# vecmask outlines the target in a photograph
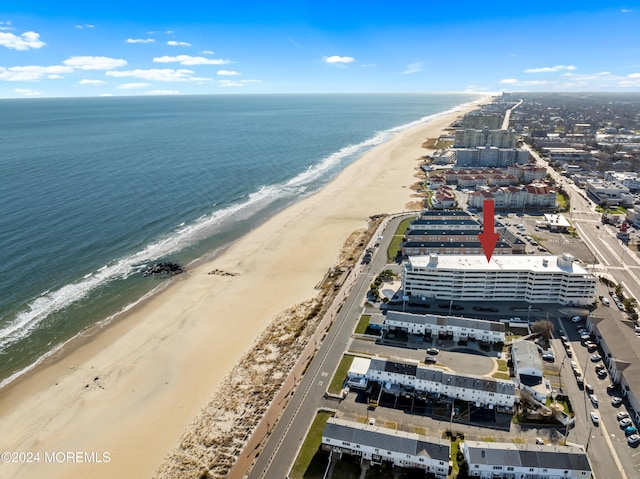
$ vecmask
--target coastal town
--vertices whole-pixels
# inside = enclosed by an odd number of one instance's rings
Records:
[[[640,291],[637,230],[640,220],[640,182],[634,169],[640,157],[639,115],[620,97],[625,108],[598,108],[600,98],[505,94],[454,122],[439,138],[425,140],[425,155],[419,159],[421,209],[387,216],[362,248],[357,263],[346,272],[354,278],[336,286],[336,290],[349,289],[340,299],[340,307],[275,425],[271,425],[242,475],[236,465],[229,477],[348,478],[424,477],[437,478],[633,478],[640,473],[638,422],[640,418],[640,327],[636,305]],[[492,226],[500,237],[488,255],[479,235],[488,228],[483,210],[489,200],[495,208]]]

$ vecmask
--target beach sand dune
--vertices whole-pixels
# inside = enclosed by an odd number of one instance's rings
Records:
[[[216,390],[219,383],[249,350],[266,327],[278,314],[319,294],[314,287],[337,260],[344,241],[355,230],[366,228],[369,215],[401,212],[412,199],[416,160],[427,152],[420,147],[426,138],[436,136],[463,112],[459,112],[402,133],[364,155],[319,192],[281,212],[230,247],[219,257],[190,271],[167,288],[85,342],[0,393],[0,450],[45,454],[58,453],[56,461],[22,464],[0,463],[0,476],[22,478],[44,477],[53,478],[84,477],[99,478],[128,477],[151,477]],[[209,274],[216,269],[234,274]]]

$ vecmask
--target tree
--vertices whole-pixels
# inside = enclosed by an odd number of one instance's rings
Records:
[[[540,335],[540,337],[546,340],[550,340],[552,338],[554,329],[554,325],[551,321],[547,320],[540,320],[542,321],[537,321],[532,324],[530,328],[532,332]]]
[[[615,293],[620,299],[623,295],[623,288],[622,284],[616,284],[615,289]]]
[[[637,305],[637,300],[634,298],[624,298],[623,303],[624,307],[627,312],[631,313],[635,312],[635,308]]]

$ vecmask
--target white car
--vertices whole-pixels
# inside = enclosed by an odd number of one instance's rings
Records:
[[[581,321],[583,319],[579,316],[575,316],[571,318],[571,321],[575,323],[577,323]]]
[[[612,406],[617,406],[621,404],[623,400],[621,397],[614,396],[611,402]]]
[[[630,426],[633,424],[632,420],[628,417],[626,417],[619,421],[619,424],[621,428],[625,428]]]
[[[597,412],[593,411],[592,410],[590,414],[593,424],[597,426],[599,423],[599,416]]]
[[[621,411],[616,414],[616,417],[619,422],[620,421],[624,419],[629,417],[629,416],[628,412],[624,411]]]
[[[368,424],[371,426],[375,426],[376,422],[376,419],[374,418],[369,418]]]
[[[570,364],[573,369],[577,369],[577,363],[575,361],[571,361]]]
[[[594,406],[597,406],[598,404],[598,399],[596,395],[594,394],[590,394],[589,397]]]

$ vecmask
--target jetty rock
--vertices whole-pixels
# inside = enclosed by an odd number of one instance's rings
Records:
[[[142,269],[142,274],[145,276],[155,275],[172,276],[183,273],[185,270],[183,266],[177,263],[171,262],[160,262],[146,267]]]

